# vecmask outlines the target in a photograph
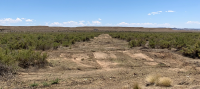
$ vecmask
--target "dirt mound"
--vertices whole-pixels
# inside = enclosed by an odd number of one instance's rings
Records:
[[[124,53],[131,57],[135,59],[143,59],[149,61],[155,61],[153,59],[142,53],[138,53],[132,54],[132,53],[128,51],[124,51],[123,53]]]
[[[108,54],[101,52],[95,52],[94,55],[95,58],[98,59],[103,59],[108,58]]]

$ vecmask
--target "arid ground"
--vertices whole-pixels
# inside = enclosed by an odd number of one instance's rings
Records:
[[[28,89],[33,88],[56,89],[132,89],[132,86],[137,82],[142,89],[200,89],[200,59],[194,59],[182,56],[181,54],[177,53],[175,49],[167,50],[169,49],[149,49],[147,44],[145,48],[141,47],[137,47],[131,48],[128,47],[128,42],[112,38],[107,34],[102,34],[87,42],[77,42],[73,45],[69,47],[61,47],[57,50],[48,51],[49,56],[47,60],[49,61],[51,65],[41,69],[36,68],[22,69],[15,75],[14,79],[10,79],[6,81],[1,82],[0,85],[3,89]],[[167,77],[171,78],[173,82],[171,87],[163,87],[152,85],[146,87],[147,83],[145,80],[146,76],[150,74],[159,74],[160,76]],[[58,84],[54,84],[44,87],[44,83],[50,84],[55,79],[59,80]],[[38,83],[38,87],[31,87],[31,84]]]

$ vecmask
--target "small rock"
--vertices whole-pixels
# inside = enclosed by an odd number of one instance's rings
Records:
[[[147,87],[152,85],[154,84],[147,83],[146,86]]]
[[[189,83],[184,81],[179,83],[177,84],[179,85],[189,85]]]

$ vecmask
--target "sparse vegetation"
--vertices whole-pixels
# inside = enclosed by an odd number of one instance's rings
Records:
[[[155,74],[150,74],[152,75],[148,75],[146,78],[147,83],[149,83],[151,85],[155,84],[158,80],[160,76],[161,75]]]
[[[43,86],[46,87],[50,86],[51,85],[46,82],[43,82]]]
[[[34,83],[29,86],[33,87],[36,87],[40,84],[38,84],[34,82]]]
[[[59,83],[59,79],[57,77],[54,81],[53,79],[51,83],[53,85],[54,84],[58,84]]]
[[[159,78],[157,83],[155,84],[158,86],[170,87],[172,83],[172,80],[170,78],[166,77],[163,77]]]
[[[167,87],[171,86],[172,82],[172,80],[170,78],[166,77],[161,77],[160,75],[154,74],[150,74],[152,75],[148,75],[146,78],[147,83],[150,85],[154,85],[155,84],[157,86],[162,86]]]
[[[163,63],[160,63],[156,65],[159,67],[169,67],[167,65]]]

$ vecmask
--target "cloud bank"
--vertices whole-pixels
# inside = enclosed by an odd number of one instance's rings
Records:
[[[73,21],[70,21],[66,22],[60,22],[62,23],[56,22],[50,23],[46,23],[46,26],[58,26],[67,27],[71,27],[86,26],[115,26],[130,27],[174,27],[168,23],[159,24],[157,23],[129,23],[123,22],[115,24],[108,23],[104,25],[101,25],[103,24],[99,21],[91,21],[93,22],[86,21],[88,22],[84,21],[78,21],[80,22]]]
[[[173,26],[168,23],[162,23],[164,24],[156,23],[130,23],[122,22],[114,24],[112,23],[102,24],[101,20],[100,22],[101,19],[99,18],[98,20],[94,21],[73,21],[57,22],[45,23],[46,26],[54,26],[67,27],[71,27],[86,26],[115,26],[130,27],[175,27]],[[25,23],[30,25],[31,23],[32,25],[33,19],[19,18],[14,19],[10,18],[3,18],[5,19],[0,19],[0,25],[10,25],[12,23],[27,22],[29,23]],[[200,22],[196,21],[188,21],[187,24],[200,24]],[[157,12],[161,12],[163,11],[159,11]],[[155,14],[157,13],[153,13],[151,14]]]
[[[10,18],[3,18],[5,19],[0,19],[0,23],[3,24],[7,24],[20,22],[23,21],[19,18],[14,19]]]
[[[0,25],[9,25],[13,23],[19,23],[24,21],[29,22],[33,22],[33,20],[32,19],[18,18],[14,19],[10,18],[2,18],[4,19],[0,19]]]

